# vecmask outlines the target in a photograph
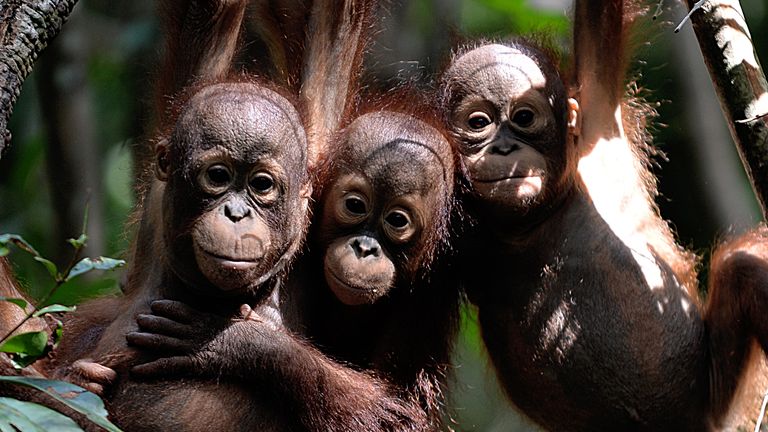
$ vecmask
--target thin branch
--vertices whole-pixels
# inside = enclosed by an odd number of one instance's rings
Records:
[[[697,11],[701,9],[708,0],[699,0],[692,6],[690,10],[674,30],[674,33],[678,33],[686,23],[690,20],[692,15]],[[660,2],[659,6],[660,8],[661,4]]]
[[[52,297],[63,284],[67,281],[67,277],[78,262],[77,259],[84,245],[76,245],[70,261],[65,269],[65,271],[56,276],[55,283],[41,300],[32,304],[32,309],[26,313],[25,317],[14,327],[8,332],[4,336],[0,337],[0,343],[4,342],[13,335],[41,309],[37,306],[39,305],[45,306]]]
[[[768,391],[764,396],[760,411],[760,414],[755,426],[754,432],[759,432],[761,426],[765,415],[766,410],[766,406],[768,403]]]

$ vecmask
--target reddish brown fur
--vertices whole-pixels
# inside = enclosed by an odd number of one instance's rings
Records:
[[[157,136],[157,129],[169,124],[166,117],[173,96],[190,84],[199,80],[206,81],[222,79],[230,74],[230,69],[237,52],[241,25],[248,2],[244,0],[181,0],[181,1],[159,1],[158,11],[164,32],[164,44],[161,64],[156,75],[154,87],[153,117],[147,130],[147,136]],[[148,169],[154,154],[150,139],[136,147],[135,171],[137,175],[140,201],[149,176]]]
[[[711,416],[715,425],[727,427],[754,427],[753,423],[757,417],[759,402],[768,382],[768,370],[764,356],[768,349],[768,327],[764,318],[765,312],[763,307],[768,301],[768,228],[761,226],[756,229],[737,237],[718,246],[712,256],[710,265],[708,294],[703,310],[703,316],[708,326],[713,359],[711,367],[712,381],[710,385]]]
[[[28,300],[28,297],[22,293],[18,286],[8,261],[5,257],[0,257],[0,296],[8,298],[20,298]],[[4,336],[23,320],[25,316],[25,312],[16,305],[10,302],[2,301],[0,304],[0,337]],[[26,331],[34,331],[30,328],[38,327],[32,324],[42,320],[32,320],[32,323],[26,325]],[[32,310],[30,305],[26,310]]]
[[[306,30],[309,20],[312,2],[308,0],[260,0],[249,2],[250,12],[246,25],[248,29],[263,39],[269,54],[269,61],[265,61],[263,66],[272,68],[273,79],[281,85],[294,90],[297,95],[301,81],[302,62],[307,38]]]
[[[165,44],[162,63],[156,85],[156,103],[155,114],[161,118],[165,116],[169,96],[176,94],[190,83],[200,79],[209,79],[221,78],[228,75],[237,49],[237,42],[247,2],[240,0],[185,0],[160,3],[160,16],[165,35]]]
[[[193,385],[173,381],[166,383],[164,389],[145,392],[147,401],[134,397],[123,403],[117,413],[143,412],[145,418],[163,410],[179,410],[180,405],[196,391],[233,392],[243,409],[235,407],[222,419],[224,427],[231,427],[231,420],[238,418],[245,424],[279,430],[292,428],[294,421],[307,430],[329,431],[424,430],[429,422],[436,427],[438,417],[437,407],[441,377],[445,367],[450,340],[435,338],[429,344],[414,336],[415,327],[432,335],[443,333],[452,336],[450,320],[456,312],[445,314],[444,308],[456,307],[449,294],[423,290],[413,297],[403,286],[397,292],[398,303],[387,300],[371,318],[374,329],[362,335],[365,340],[372,340],[373,352],[360,348],[356,339],[341,338],[342,349],[333,352],[339,357],[358,364],[366,372],[357,372],[333,361],[302,341],[262,320],[240,322],[215,335],[214,339],[187,357],[175,357],[142,366],[142,370],[162,379],[176,373],[184,373],[199,379],[208,377],[245,383],[254,395],[250,400],[242,394],[243,386],[212,386],[205,380]],[[324,313],[339,316],[317,301],[311,301],[307,304],[293,303],[298,309],[288,310],[287,319],[305,319],[294,314]],[[193,429],[209,427],[198,414],[209,412],[206,405],[197,405],[197,414],[184,415],[180,421]],[[389,347],[400,345],[413,337],[407,360],[391,360]],[[206,324],[203,316],[190,321],[207,332],[214,327]],[[357,324],[345,327],[354,330],[363,328],[354,310],[347,312]],[[277,405],[265,398],[255,389],[262,389],[280,401]],[[320,324],[313,323],[313,328],[296,327],[300,331],[315,335]],[[428,321],[419,325],[404,325],[403,320],[420,320],[423,316]],[[167,352],[162,344],[146,343],[141,346]],[[310,291],[316,282],[308,282],[299,289]],[[419,314],[427,306],[438,314]],[[180,420],[168,420],[163,423],[153,417],[154,426]],[[393,310],[408,317],[392,316]],[[150,327],[144,331],[164,332]],[[360,354],[350,355],[350,351],[361,350]],[[338,334],[331,330],[331,340]],[[428,419],[423,410],[428,410]]]
[[[443,292],[439,277],[430,274],[431,264],[440,269],[442,262],[434,263],[435,256],[447,253],[449,235],[448,224],[452,209],[450,203],[439,210],[438,222],[425,245],[426,253],[422,260],[411,259],[406,267],[399,269],[409,274],[411,281],[397,286],[391,296],[369,306],[354,307],[342,305],[322,282],[322,269],[316,273],[322,260],[317,228],[307,254],[300,262],[284,295],[288,297],[286,319],[295,330],[311,337],[322,349],[323,353],[348,362],[377,375],[394,385],[382,401],[398,398],[407,405],[416,401],[427,414],[426,419],[412,413],[411,423],[402,423],[401,428],[436,428],[440,423],[439,407],[442,402],[442,391],[456,319],[457,292]],[[344,129],[358,117],[371,112],[390,111],[408,114],[442,132],[446,128],[429,102],[431,95],[421,93],[409,86],[391,90],[386,94],[358,94],[358,79],[363,53],[370,38],[375,2],[366,1],[348,2],[315,2],[308,37],[301,96],[307,107],[310,124],[310,165],[314,160],[317,180],[315,194],[322,209],[325,188],[335,179],[329,176],[344,150],[338,146],[343,141]],[[413,328],[432,341],[426,344],[413,338]],[[360,430],[368,430],[365,422],[370,414],[362,409]],[[360,308],[369,308],[369,320],[359,316]],[[336,17],[326,14],[328,10],[346,11]]]
[[[668,224],[659,215],[654,199],[657,195],[657,180],[650,170],[650,158],[655,150],[651,145],[646,123],[657,115],[653,108],[630,92],[614,92],[610,88],[622,88],[632,50],[628,47],[640,39],[636,32],[640,27],[637,19],[647,17],[647,6],[640,1],[626,1],[623,7],[624,16],[621,24],[606,14],[589,15],[577,10],[574,39],[577,82],[581,82],[576,91],[585,96],[582,101],[583,116],[589,120],[589,98],[608,96],[602,105],[604,118],[612,116],[613,107],[621,107],[623,131],[618,134],[635,160],[634,171],[639,180],[627,184],[626,167],[593,171],[595,181],[615,185],[611,194],[599,198],[613,208],[604,212],[605,220],[630,214],[645,222],[637,228],[672,269],[701,309],[710,332],[716,358],[712,364],[714,380],[710,396],[713,422],[724,427],[752,427],[763,389],[768,381],[768,372],[764,357],[755,347],[753,334],[766,334],[753,324],[749,326],[737,325],[745,314],[753,317],[754,311],[733,310],[733,303],[745,302],[745,295],[733,292],[733,288],[742,285],[730,264],[738,266],[742,272],[760,281],[766,261],[759,251],[765,247],[765,228],[759,228],[717,247],[710,264],[707,302],[700,301],[696,268],[698,261],[696,256],[678,245]],[[606,31],[593,24],[597,16],[612,21],[604,24],[621,37],[601,38],[600,33]],[[596,141],[595,137],[582,137],[580,141],[584,157],[589,158]],[[744,248],[757,252],[751,259],[724,263],[722,257],[745,256]],[[601,124],[603,137],[615,136],[605,127],[612,122],[596,120],[592,124]],[[648,204],[630,209],[620,207],[632,199]],[[764,303],[749,296],[750,309]],[[756,284],[748,284],[752,289],[752,296],[760,292]],[[593,82],[590,76],[601,76],[600,80]],[[591,69],[594,64],[600,65],[598,71]],[[605,55],[609,52],[622,55]],[[725,344],[717,339],[730,341]]]
[[[148,303],[157,293],[141,288],[162,283],[159,279],[163,269],[168,267],[167,256],[158,257],[146,252],[157,248],[164,224],[160,205],[164,187],[156,180],[139,185],[147,191],[140,194],[139,220],[137,234],[129,260],[133,269],[141,271],[130,271],[126,285],[127,298],[99,300],[82,306],[76,316],[68,323],[67,338],[59,350],[57,366],[60,373],[79,380],[79,370],[70,370],[68,366],[75,360],[83,357],[96,359],[109,366],[123,365],[136,359],[137,352],[127,348],[125,337],[126,329],[136,328],[135,315],[141,311],[148,312]],[[159,129],[164,130],[174,123],[180,105],[203,85],[197,85],[176,98],[170,98],[171,94],[188,86],[196,80],[210,83],[222,80],[228,72],[235,51],[244,2],[223,1],[200,4],[189,2],[166,3],[167,48],[165,64],[161,69],[158,91],[159,99],[156,109],[158,116],[167,115]],[[110,330],[103,331],[110,324]],[[243,77],[238,81],[248,81]],[[153,394],[150,386],[148,394]],[[95,349],[97,341],[100,348]]]
[[[629,236],[632,231],[640,233],[674,270],[677,277],[688,289],[693,298],[697,298],[695,269],[696,257],[676,244],[671,228],[660,216],[654,200],[658,194],[656,177],[650,171],[650,156],[653,152],[646,126],[647,120],[655,115],[655,110],[636,97],[626,98],[626,74],[632,51],[631,42],[639,17],[646,16],[647,7],[639,1],[612,2],[607,6],[600,2],[586,2],[575,10],[573,49],[574,67],[572,92],[577,95],[581,108],[582,127],[578,141],[581,157],[579,170],[588,188],[600,191],[592,194],[596,205],[609,224],[616,225],[629,213],[637,223],[618,235]],[[617,160],[613,155],[604,153],[604,147],[611,147],[624,156]],[[623,113],[619,124],[614,117],[617,108]],[[619,142],[607,142],[613,138]]]
[[[427,268],[437,250],[447,246],[448,231],[447,224],[452,206],[437,209],[438,220],[425,247],[424,258],[405,270],[403,281],[391,298],[383,299],[371,309],[371,316],[364,320],[354,308],[341,305],[319,281],[323,276],[309,277],[311,265],[298,268],[287,294],[284,317],[295,331],[312,336],[323,346],[323,355],[303,343],[287,342],[277,347],[265,347],[253,328],[244,328],[218,344],[223,373],[247,380],[259,379],[261,372],[287,382],[280,386],[293,397],[307,417],[301,421],[307,428],[325,430],[419,430],[436,428],[439,423],[442,386],[455,327],[458,292],[439,292],[440,282],[428,283]],[[389,110],[413,114],[441,132],[444,128],[433,111],[424,104],[427,98],[407,88],[381,97],[365,97],[373,101],[362,108],[355,109],[356,82],[373,6],[373,2],[352,2],[343,3],[356,12],[343,18],[331,17],[321,1],[315,4],[312,17],[314,27],[309,31],[302,94],[311,124],[315,125],[314,144],[318,163],[325,160],[324,169],[317,171],[318,183],[315,193],[319,198],[338,154],[330,143],[337,142],[341,135],[327,142],[337,128],[348,124],[361,113]],[[329,360],[327,354],[365,370],[366,374],[353,373]],[[330,316],[341,320],[344,333],[322,317]],[[318,385],[326,396],[319,401],[312,393]],[[301,376],[292,376],[289,372],[294,368],[305,369]],[[416,337],[413,329],[419,329],[423,338]],[[293,384],[302,386],[302,390],[294,390]],[[274,363],[284,365],[275,371]]]
[[[318,167],[330,149],[330,137],[340,126],[343,117],[351,108],[350,104],[356,94],[364,52],[372,34],[371,27],[377,3],[370,0],[314,0],[307,33],[308,38],[302,75],[301,102],[306,106],[310,116],[308,131],[310,143],[310,167]]]

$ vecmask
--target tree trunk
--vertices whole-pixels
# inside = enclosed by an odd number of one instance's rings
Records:
[[[697,3],[692,0],[688,0],[688,8],[694,8],[696,3],[701,8],[693,12],[691,17],[694,30],[717,93],[730,130],[746,170],[761,206],[764,219],[768,208],[768,86],[752,43],[750,34],[739,2],[734,0],[705,1]]]
[[[23,82],[31,71],[32,66],[38,55],[58,33],[69,15],[77,0],[0,0],[0,158],[10,144],[11,136],[7,128],[8,122]]]
[[[721,112],[716,94],[700,53],[692,30],[688,25],[679,34],[670,36],[667,40],[671,41],[671,54],[676,60],[675,71],[679,85],[684,96],[680,101],[681,106],[686,106],[684,116],[692,141],[684,145],[691,148],[692,159],[696,164],[700,173],[718,173],[714,175],[707,175],[705,182],[697,181],[695,186],[708,192],[703,198],[716,224],[716,232],[722,233],[730,230],[734,233],[742,232],[754,226],[758,217],[755,211],[758,207],[753,191],[747,185],[747,179],[736,151],[725,120],[720,118]],[[679,23],[687,11],[686,5],[680,4],[674,7],[670,18]],[[708,234],[706,246],[710,244],[712,234]]]

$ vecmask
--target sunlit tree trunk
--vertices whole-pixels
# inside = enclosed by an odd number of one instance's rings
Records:
[[[739,2],[734,0],[718,0],[698,1],[688,0],[688,6],[694,9],[691,18],[697,38],[730,130],[761,206],[764,219],[768,208],[768,84],[753,46],[750,34]]]
[[[719,232],[724,232],[730,229],[739,232],[754,225],[757,216],[755,198],[747,184],[743,168],[736,153],[725,121],[720,119],[720,111],[717,99],[692,30],[688,24],[677,34],[671,37],[673,51],[669,54],[678,60],[674,69],[678,77],[677,81],[682,88],[684,96],[679,105],[685,106],[686,125],[693,139],[693,155],[701,173],[706,173],[706,183],[703,187],[707,190],[704,199],[711,210]],[[679,23],[688,10],[681,4],[673,13],[674,23]]]

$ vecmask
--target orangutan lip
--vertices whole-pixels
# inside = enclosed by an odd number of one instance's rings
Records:
[[[474,179],[474,182],[485,183],[492,183],[499,182],[507,180],[520,180],[540,178],[542,176],[534,175],[532,176],[507,176],[499,178],[489,179]]]
[[[354,291],[372,291],[371,289],[363,287],[357,287],[350,285],[338,276],[331,270],[329,270],[328,273],[332,278],[342,286],[347,289]]]
[[[202,251],[207,255],[211,257],[220,264],[227,267],[232,267],[236,269],[247,269],[257,265],[258,260],[253,259],[247,260],[233,258],[212,253],[207,251]]]

